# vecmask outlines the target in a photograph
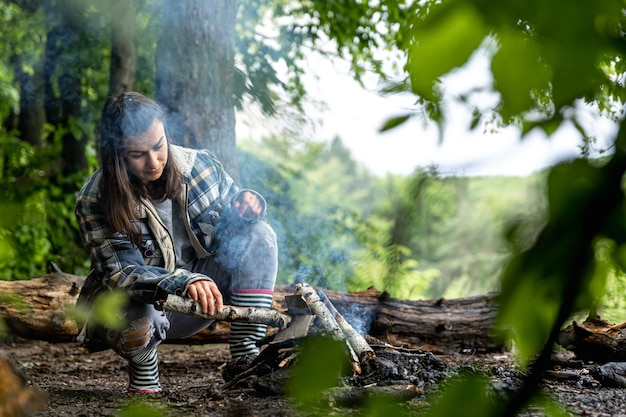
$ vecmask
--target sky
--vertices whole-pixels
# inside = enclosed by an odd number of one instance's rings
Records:
[[[471,133],[467,128],[471,115],[467,109],[457,105],[446,112],[449,119],[442,137],[434,124],[413,118],[399,127],[380,134],[379,129],[388,118],[405,113],[412,105],[414,96],[383,97],[376,93],[377,84],[372,80],[364,89],[348,73],[347,64],[314,56],[305,75],[305,87],[313,97],[326,103],[327,110],[309,107],[306,114],[319,121],[310,134],[315,140],[329,141],[338,136],[351,151],[354,158],[377,175],[383,176],[389,173],[407,175],[419,167],[437,166],[442,174],[473,176],[494,175],[525,176],[560,162],[579,156],[580,135],[572,126],[564,126],[549,138],[540,131],[531,131],[522,141],[516,128],[499,129],[496,133],[484,133],[483,128]],[[477,53],[465,67],[446,77],[443,84],[447,94],[455,95],[491,83],[487,57]],[[609,120],[593,118],[583,111],[592,135],[598,138],[597,148],[606,149],[612,143],[617,127]],[[262,134],[264,129],[238,122],[238,138]],[[476,98],[478,107],[489,107],[495,100],[494,96],[484,95]]]

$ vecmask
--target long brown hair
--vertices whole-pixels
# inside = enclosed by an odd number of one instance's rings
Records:
[[[100,157],[101,177],[99,187],[104,214],[111,227],[117,232],[127,236],[136,246],[142,242],[140,229],[132,226],[137,220],[137,208],[141,198],[163,199],[176,197],[180,191],[181,177],[178,169],[171,156],[170,141],[165,124],[165,116],[161,107],[148,97],[136,92],[127,92],[111,97],[105,103],[99,125],[99,136],[98,149]],[[156,119],[161,121],[165,128],[168,150],[168,159],[162,176],[148,187],[128,171],[124,155],[125,139],[144,133]]]

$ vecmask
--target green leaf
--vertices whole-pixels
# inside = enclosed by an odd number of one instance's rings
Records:
[[[302,350],[297,364],[294,368],[292,376],[288,384],[288,394],[304,408],[312,407],[318,405],[321,397],[328,389],[337,385],[342,374],[347,368],[347,358],[343,343],[324,337],[308,337],[302,344]],[[323,359],[320,358],[323,352]]]
[[[124,325],[124,319],[119,315],[120,310],[126,306],[129,301],[129,297],[127,293],[123,291],[114,291],[102,294],[96,301],[93,306],[93,315],[90,317],[93,319],[93,323],[100,324],[111,329],[122,329]]]
[[[536,268],[531,272],[527,270],[521,275],[522,268],[514,262],[508,265],[507,273],[503,282],[503,291],[496,327],[502,331],[507,332],[509,337],[514,340],[519,354],[518,358],[523,366],[543,347],[553,325],[562,299],[559,289],[559,276],[545,277]]]
[[[408,58],[407,69],[411,79],[412,91],[418,95],[428,100],[436,100],[438,95],[433,89],[439,78],[454,69],[463,65],[486,37],[489,32],[477,10],[471,5],[465,2],[458,2],[450,1],[436,6],[423,23],[418,22],[410,34],[414,39],[408,50]]]
[[[471,373],[451,380],[447,383],[443,392],[433,403],[429,412],[423,414],[432,417],[447,417],[451,416],[460,417],[479,417],[497,415],[496,412],[501,406],[488,396],[490,385],[489,380],[481,374]]]
[[[502,114],[505,119],[527,112],[533,107],[534,103],[532,92],[548,88],[549,73],[545,65],[540,64],[540,49],[533,39],[524,36],[520,33],[509,30],[503,30],[498,37],[500,46],[492,61],[492,68],[496,89],[502,94]]]
[[[140,401],[134,401],[123,407],[123,408],[119,414],[119,417],[157,417],[165,415],[162,411],[149,404],[144,403]]]
[[[405,114],[407,115],[398,116],[387,119],[384,124],[379,130],[380,133],[385,132],[394,128],[406,122],[412,115],[410,114]]]

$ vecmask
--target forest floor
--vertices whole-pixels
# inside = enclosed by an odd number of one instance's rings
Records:
[[[127,381],[126,362],[111,351],[90,354],[73,343],[57,343],[17,340],[0,347],[25,375],[30,385],[47,392],[47,407],[35,413],[36,417],[81,416],[208,416],[217,417],[236,416],[245,417],[334,415],[339,416],[355,416],[364,414],[347,406],[326,406],[319,413],[301,412],[284,395],[265,396],[254,390],[234,388],[224,391],[221,370],[229,358],[227,345],[216,344],[188,346],[184,345],[160,345],[159,360],[163,392],[155,395],[129,394],[125,392]],[[606,387],[591,376],[594,364],[572,361],[572,368],[558,367],[543,380],[542,389],[561,404],[567,416],[626,416],[626,389]],[[435,356],[447,364],[447,372],[463,369],[471,369],[485,372],[493,382],[494,387],[505,390],[519,383],[520,373],[508,352],[494,354]],[[425,392],[406,401],[407,415],[421,415],[431,397],[425,393],[433,390],[426,387]],[[524,412],[522,416],[542,416],[541,412],[532,409]]]

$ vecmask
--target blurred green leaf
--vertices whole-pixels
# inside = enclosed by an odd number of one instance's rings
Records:
[[[497,327],[505,332],[506,338],[512,338],[515,342],[515,346],[518,352],[518,357],[522,366],[526,366],[543,347],[555,322],[558,310],[561,304],[560,277],[556,276],[547,277],[535,272],[534,274],[527,270],[523,276],[510,271],[525,270],[513,262],[507,266],[508,278],[516,281],[512,284],[503,283],[503,292],[498,313]]]
[[[386,120],[384,124],[379,130],[379,132],[385,132],[394,128],[404,123],[410,118],[413,116],[410,114],[406,114],[408,115],[404,115],[390,118]]]
[[[473,6],[467,2],[453,1],[448,1],[437,4],[426,17],[423,22],[416,19],[410,33],[413,40],[407,52],[407,70],[410,76],[412,92],[428,100],[436,100],[440,95],[433,89],[439,78],[455,68],[463,65],[486,37],[489,33],[489,29],[484,24],[481,16]]]
[[[92,307],[92,315],[89,317],[93,320],[92,323],[101,325],[114,330],[121,330],[125,324],[123,317],[120,316],[119,311],[127,305],[130,299],[128,293],[124,291],[112,291],[99,295]]]
[[[392,396],[379,395],[377,396],[370,396],[361,408],[361,416],[366,417],[400,417],[413,415],[407,410],[405,403]]]
[[[491,397],[488,393],[492,390],[489,380],[485,376],[477,373],[467,373],[445,382],[443,391],[437,395],[429,409],[425,415],[429,417],[483,417],[493,415],[498,415],[497,412],[502,409],[502,405],[496,402],[495,397]]]
[[[495,81],[495,86],[502,96],[501,114],[505,120],[531,110],[535,106],[535,101],[532,96],[533,92],[545,90],[549,87],[549,68],[540,61],[540,49],[535,40],[524,36],[518,32],[510,30],[503,30],[498,34],[499,48],[492,60],[492,69]]]
[[[533,405],[538,407],[545,413],[545,417],[568,417],[572,415],[563,405],[556,402],[548,396],[541,394],[539,394],[537,398],[533,401]]]
[[[153,406],[145,402],[139,401],[132,401],[131,403],[123,407],[117,415],[119,417],[157,417],[165,415],[164,411],[160,410]]]
[[[336,341],[326,337],[307,337],[301,345],[302,350],[287,386],[288,395],[292,398],[304,409],[315,408],[321,405],[320,401],[327,390],[338,385],[340,378],[350,369],[344,343],[340,341]]]

